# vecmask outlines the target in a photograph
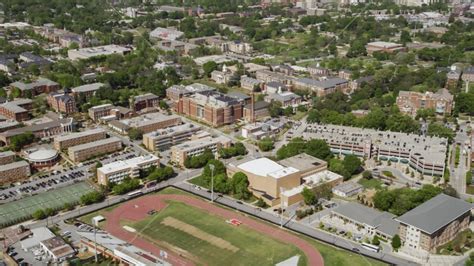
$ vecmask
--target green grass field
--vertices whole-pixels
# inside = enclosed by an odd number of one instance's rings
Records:
[[[381,180],[373,178],[369,180],[364,178],[362,178],[357,182],[365,188],[368,189],[381,189],[383,184],[383,183]]]
[[[186,251],[195,259],[197,264],[216,265],[271,265],[287,259],[295,255],[301,255],[299,265],[306,265],[306,259],[301,251],[294,246],[286,244],[260,234],[246,227],[235,227],[226,223],[225,220],[217,216],[210,215],[206,212],[202,211],[179,202],[171,202],[166,208],[153,216],[141,221],[137,223],[131,224],[144,237],[155,241],[159,241],[166,246],[170,245]],[[195,227],[209,234],[229,242],[239,250],[235,252],[224,249],[178,229],[162,224],[162,222],[166,217],[171,217],[187,224]]]
[[[28,197],[12,202],[4,204],[0,206],[0,225],[5,226],[9,225],[30,219],[32,214],[39,209],[47,209],[45,208],[59,209],[63,207],[65,203],[77,203],[82,195],[94,190],[87,183],[83,182],[69,186],[53,190],[36,195]]]

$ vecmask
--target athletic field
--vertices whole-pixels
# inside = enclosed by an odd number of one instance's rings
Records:
[[[30,219],[32,214],[37,210],[49,208],[56,209],[61,209],[65,203],[77,203],[81,196],[93,190],[86,182],[82,182],[65,187],[56,189],[36,195],[28,197],[12,202],[0,205],[0,226],[2,227],[21,222]]]
[[[154,215],[132,225],[143,237],[160,245],[171,248],[175,252],[185,256],[198,264],[207,265],[224,265],[233,262],[242,265],[273,265],[296,255],[300,256],[300,265],[306,265],[306,259],[303,253],[296,247],[290,244],[286,244],[249,228],[244,225],[237,226],[226,223],[225,219],[187,205],[181,202],[169,201],[168,206]]]

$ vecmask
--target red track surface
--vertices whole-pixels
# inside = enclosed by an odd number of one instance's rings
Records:
[[[267,235],[282,242],[292,244],[304,252],[308,260],[308,265],[315,266],[323,266],[324,262],[322,257],[318,251],[311,245],[302,239],[288,232],[277,227],[260,222],[233,211],[227,210],[199,199],[190,196],[169,194],[171,195],[153,195],[141,197],[125,203],[112,210],[107,216],[106,230],[113,235],[138,247],[159,256],[160,252],[160,248],[135,234],[125,230],[120,224],[120,220],[140,221],[147,217],[147,212],[153,209],[158,210],[163,209],[167,205],[166,201],[169,200],[179,201],[222,217],[226,219],[230,219],[234,218],[239,220],[243,223],[242,226],[246,226],[256,231]],[[177,254],[166,250],[168,254],[168,261],[174,265],[193,265],[193,262],[189,261]]]

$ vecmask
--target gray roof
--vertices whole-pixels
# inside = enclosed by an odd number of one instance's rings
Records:
[[[270,103],[263,101],[259,101],[254,103],[254,109],[257,110],[268,108],[268,107],[270,104]],[[248,104],[243,108],[250,109],[252,108],[252,104]]]
[[[242,93],[234,91],[227,93],[227,96],[240,100],[246,100],[252,98],[249,95]]]
[[[301,78],[296,81],[302,83],[303,83],[309,86],[313,86],[325,89],[334,87],[338,85],[343,84],[349,82],[345,79],[340,78],[336,77],[333,77],[335,78],[329,78],[325,80],[317,80],[306,78]]]
[[[404,214],[396,219],[401,223],[413,226],[429,234],[433,233],[452,222],[455,219],[466,213],[471,211],[472,205],[462,200],[444,194],[440,194]]]
[[[361,204],[352,202],[348,202],[348,203],[340,205],[333,210],[333,212],[352,220],[356,221],[360,223],[366,224],[373,227],[377,227],[381,225],[381,221],[385,219],[393,219],[394,215],[387,212],[381,212],[372,208],[367,207]]]

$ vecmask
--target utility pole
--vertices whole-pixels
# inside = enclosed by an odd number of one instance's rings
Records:
[[[280,217],[280,226],[282,229],[283,225],[283,215],[284,211],[283,204],[282,193],[284,192],[284,188],[282,187],[280,187],[280,210],[281,208]]]
[[[212,164],[210,164],[209,167],[211,171],[211,202],[215,201],[214,200],[214,187],[213,189],[214,183],[213,179],[214,177],[214,172],[215,166]]]
[[[97,230],[97,226],[95,221],[92,217],[92,222],[94,225],[94,241],[95,257],[95,261],[97,265],[98,262],[97,246],[96,234]]]

